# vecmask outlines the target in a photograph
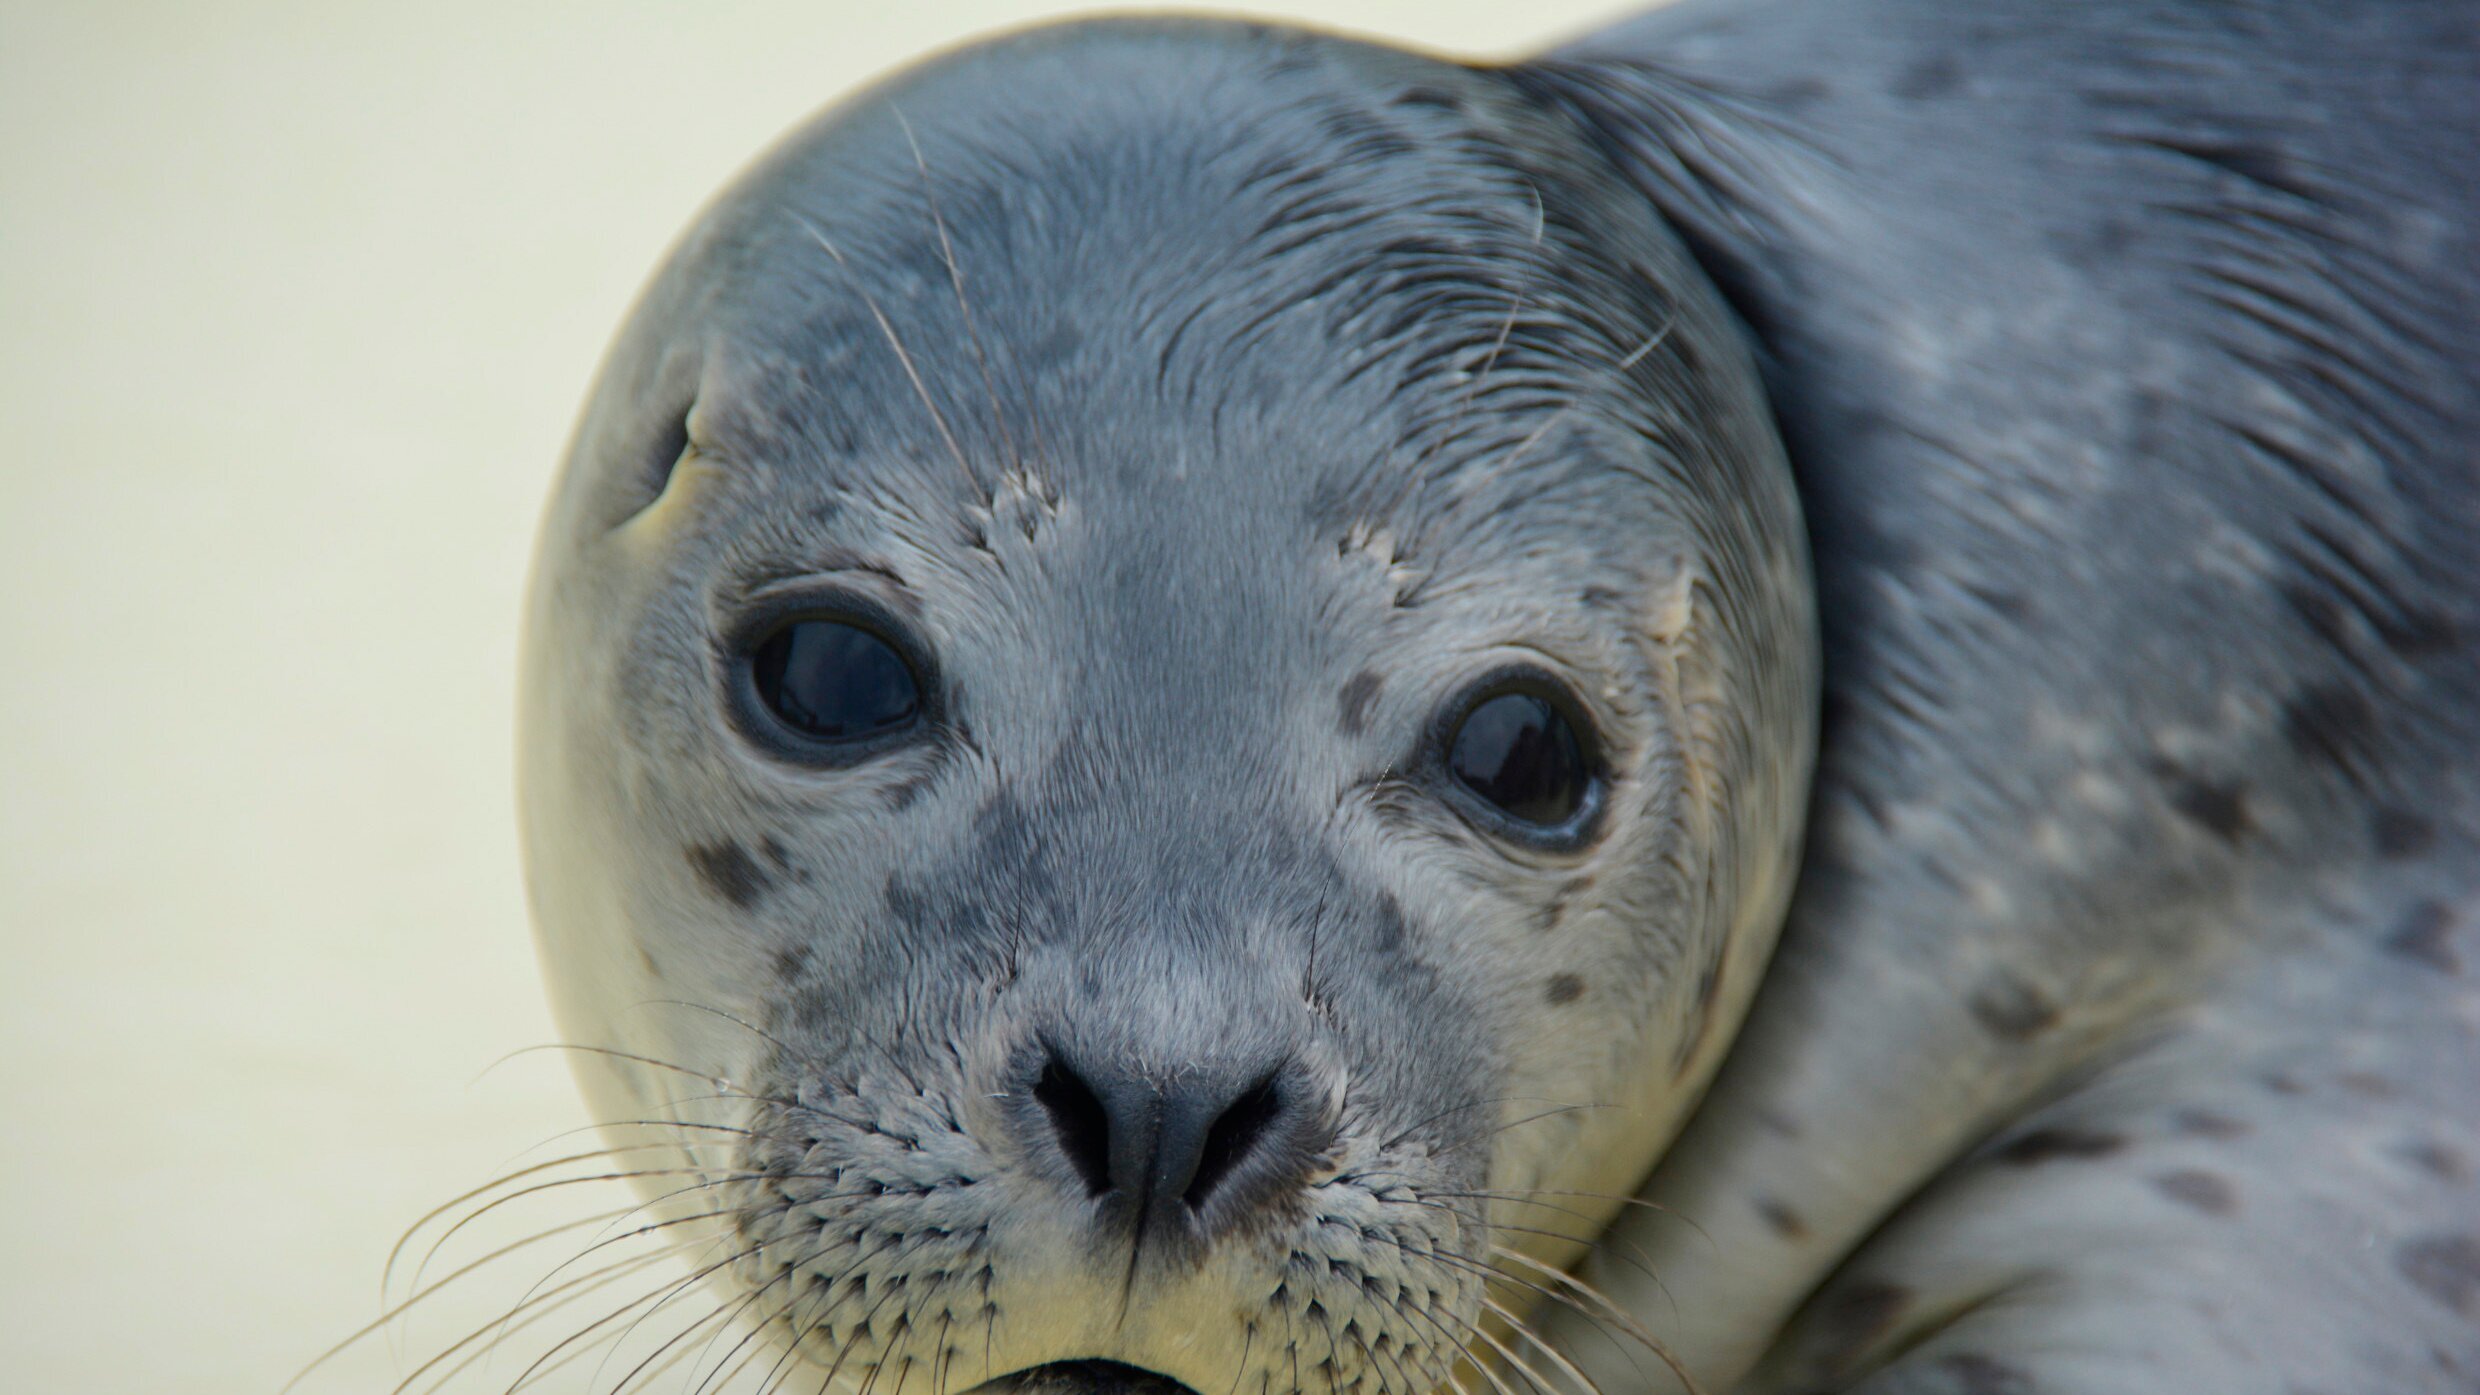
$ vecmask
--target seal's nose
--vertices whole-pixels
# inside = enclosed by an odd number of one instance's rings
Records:
[[[1163,1222],[1208,1237],[1306,1176],[1315,1158],[1314,1111],[1304,1076],[1288,1058],[1188,1066],[1160,1079],[1045,1042],[1031,1091],[1057,1150],[1089,1195],[1147,1228]]]

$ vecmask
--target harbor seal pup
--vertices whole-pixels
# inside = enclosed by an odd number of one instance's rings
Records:
[[[2480,79],[2468,9],[2439,3],[2219,10],[1780,2],[1661,11],[1529,64],[1478,68],[1280,28],[1124,20],[1011,37],[916,69],[793,134],[698,219],[634,311],[596,385],[545,526],[525,641],[522,782],[529,879],[552,997],[599,1115],[676,1153],[645,1182],[663,1215],[713,1232],[722,1303],[803,1386],[1419,1393],[1450,1386],[1959,1392],[2466,1389],[2480,1371],[2475,899],[2480,261],[2468,116]]]

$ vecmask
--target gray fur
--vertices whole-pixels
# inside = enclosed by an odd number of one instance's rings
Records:
[[[524,785],[530,878],[555,1001],[569,1034],[687,1071],[598,1056],[581,1076],[605,1119],[670,1118],[700,1180],[672,1214],[714,1207],[741,1258],[718,1275],[840,1381],[963,1383],[1042,1364],[1053,1386],[1126,1361],[1198,1389],[1426,1391],[1444,1381],[1496,1266],[1521,1309],[1659,1158],[1660,1169],[1579,1272],[1601,1297],[1542,1305],[1504,1380],[1672,1389],[1649,1337],[1710,1388],[1892,1392],[2466,1390],[2479,1375],[2480,917],[2480,161],[2480,37],[2467,5],[2397,2],[2276,8],[1694,0],[1515,68],[1477,69],[1273,29],[1169,22],[1072,26],[966,51],[862,96],[788,139],[692,226],[605,364],[545,528],[528,635]],[[1326,1161],[1300,1196],[1150,1249],[1085,1210],[1070,1167],[1028,1145],[1021,1057],[1039,1037],[1153,1080],[1301,1063]],[[717,696],[717,650],[756,596],[821,577],[862,592],[928,636],[945,691],[937,740],[843,771],[786,769],[737,738]],[[1583,854],[1528,852],[1473,826],[1420,772],[1437,705],[1511,651],[1570,674],[1614,748],[1612,826]],[[1823,734],[1800,888],[1775,956],[1818,702],[1814,622],[1824,636]]]
[[[1526,87],[1595,129],[1754,326],[1815,539],[1829,694],[1809,859],[1782,949],[1725,1077],[1647,1195],[1698,1224],[1630,1218],[1665,1292],[1619,1262],[1594,1270],[1722,1383],[1765,1356],[1755,1388],[1910,1390],[2469,1390],[2480,1377],[2480,1316],[2447,1275],[2480,1214],[2469,1176],[2415,1176],[2406,1155],[2467,1157],[2480,1139],[2480,988],[2461,970],[2480,903],[2480,470],[2480,27],[2469,4],[1991,6],[1927,0],[1845,7],[1791,2],[1682,5],[1593,37],[1521,74]],[[2010,1168],[2009,1140],[2062,1131],[2121,1143]],[[1859,1328],[1839,1319],[1855,1289],[1909,1295]],[[2012,1378],[1965,1379],[1961,1357],[2002,1358]],[[2181,1113],[2228,1112],[2229,1133],[2180,1128]]]

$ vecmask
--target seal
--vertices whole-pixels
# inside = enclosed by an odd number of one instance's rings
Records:
[[[1723,1055],[1779,927],[1795,872],[1818,700],[1813,595],[1793,486],[1745,341],[1678,241],[1572,126],[1494,78],[1370,46],[1260,28],[1165,22],[1072,27],[965,51],[857,99],[780,146],[694,226],[629,321],[596,388],[544,533],[526,656],[524,800],[531,884],[554,1001],[570,1039],[627,1053],[587,1058],[585,1089],[603,1118],[693,1124],[659,1181],[662,1215],[720,1212],[751,1319],[840,1380],[961,1385],[1066,1363],[1119,1362],[1193,1388],[1431,1390],[1517,1306],[1484,1290],[1499,1272],[1548,1288],[1646,1172]]]
[[[1034,31],[943,56],[798,129],[698,217],[628,318],[591,394],[541,535],[523,655],[521,818],[545,977],[587,1095],[663,1223],[705,1236],[715,1329],[746,1325],[775,1385],[1418,1395],[1451,1387],[1929,1391],[2463,1389],[2480,1371],[2480,1105],[2469,926],[2480,897],[2479,179],[2460,112],[2480,96],[2480,40],[2454,4],[2337,4],[2238,20],[2164,5],[1781,4],[1666,9],[1531,63],[1485,68],[1264,25],[1129,19]]]

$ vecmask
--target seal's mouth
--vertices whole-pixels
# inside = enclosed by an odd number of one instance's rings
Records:
[[[1110,1360],[1076,1360],[1050,1363],[1006,1375],[978,1386],[966,1395],[1199,1395],[1189,1386],[1165,1376],[1134,1366]]]

